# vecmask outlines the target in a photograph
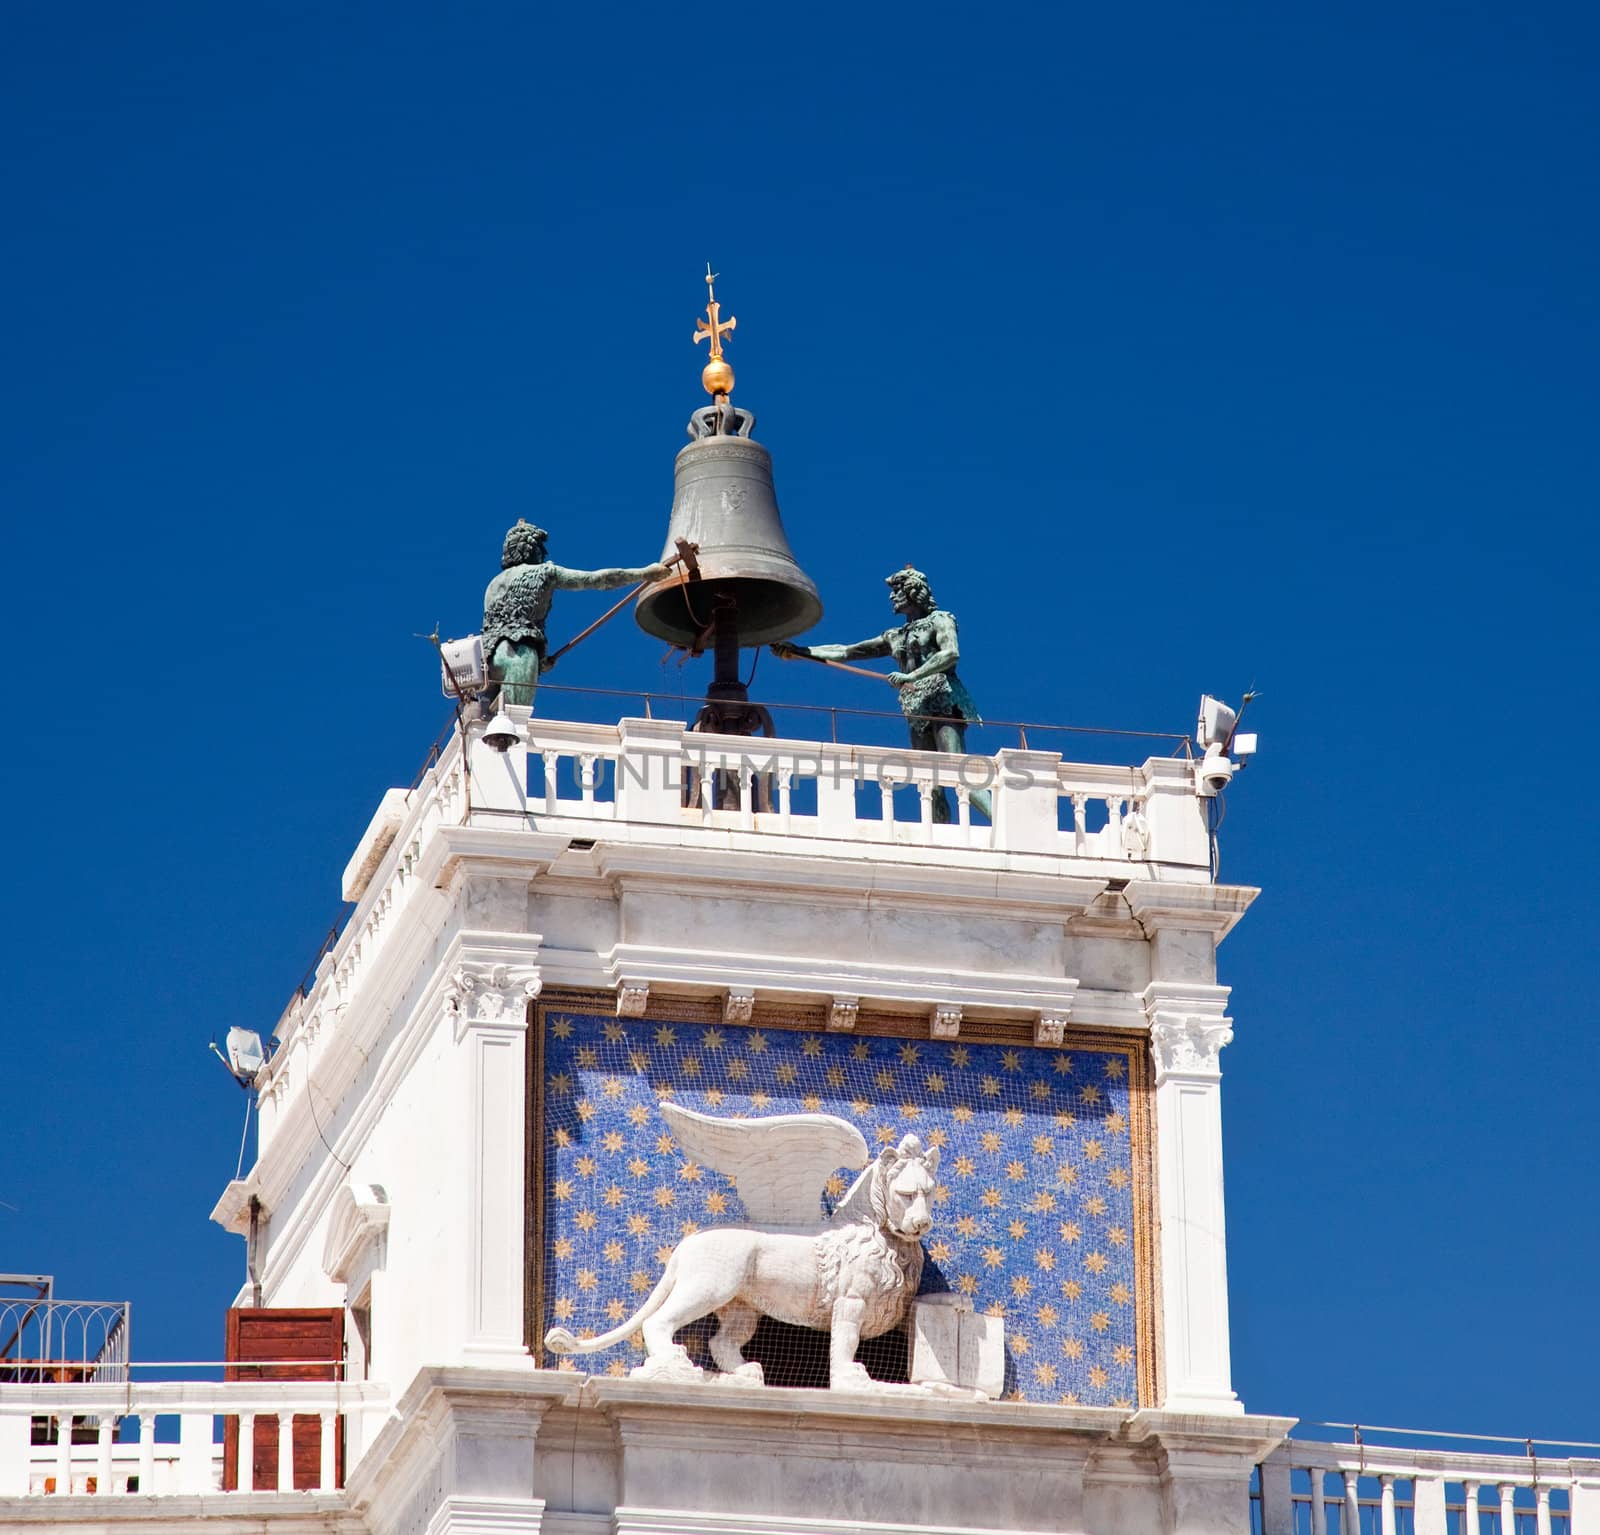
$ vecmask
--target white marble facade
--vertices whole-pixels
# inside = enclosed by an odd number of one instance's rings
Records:
[[[1290,1425],[1245,1415],[1229,1381],[1218,1052],[1232,1034],[1214,951],[1256,892],[1210,882],[1202,813],[1188,764],[1163,760],[1135,770],[1073,767],[1044,752],[995,758],[995,822],[863,820],[825,785],[768,816],[684,808],[672,783],[624,772],[629,754],[673,766],[689,749],[678,726],[627,720],[616,730],[533,721],[531,754],[456,742],[415,793],[386,797],[345,878],[358,908],[311,990],[287,1012],[263,1087],[259,1162],[219,1202],[217,1218],[240,1232],[252,1195],[264,1211],[258,1264],[266,1305],[359,1308],[367,1379],[387,1385],[393,1410],[354,1446],[340,1518],[377,1532],[476,1529],[583,1531],[1039,1530],[1111,1535],[1245,1530],[1248,1475]],[[1148,1364],[1141,1398],[1116,1407],[793,1389],[705,1378],[633,1379],[538,1367],[528,1351],[536,1161],[528,1141],[530,1051],[541,997],[603,994],[619,1022],[688,1006],[736,1031],[793,1008],[838,1040],[883,1017],[907,1040],[1013,1040],[1019,1050],[1056,1050],[1079,1029],[1126,1041],[1146,1067],[1138,1088],[1152,1121],[1145,1205],[1150,1257]],[[857,776],[891,782],[902,769],[856,749],[776,742],[787,784],[826,777],[831,753],[855,752]],[[993,1377],[983,1318],[968,1314],[967,1357]],[[932,1381],[941,1334],[930,1321],[921,1370]],[[1109,807],[1093,832],[1090,799]]]

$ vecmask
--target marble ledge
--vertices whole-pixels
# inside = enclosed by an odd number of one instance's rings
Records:
[[[536,1418],[556,1409],[593,1410],[607,1417],[662,1416],[675,1422],[780,1419],[791,1431],[806,1423],[832,1428],[848,1421],[905,1429],[915,1425],[1052,1433],[1130,1447],[1175,1447],[1240,1456],[1253,1464],[1282,1442],[1297,1420],[1285,1418],[1007,1402],[983,1402],[918,1394],[909,1388],[879,1392],[836,1392],[820,1389],[738,1385],[713,1378],[696,1382],[648,1381],[537,1368],[529,1360],[528,1368],[424,1367],[403,1394],[383,1438],[418,1416],[433,1416],[428,1405],[446,1399],[456,1403],[514,1408],[523,1418]]]

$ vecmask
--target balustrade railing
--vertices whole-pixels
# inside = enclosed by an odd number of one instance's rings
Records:
[[[932,846],[1127,864],[1161,864],[1167,877],[1207,878],[1210,852],[1203,809],[1196,797],[1192,766],[1185,758],[1151,758],[1136,768],[1066,763],[1054,752],[1007,748],[990,757],[772,738],[699,736],[674,722],[625,720],[618,726],[591,725],[526,718],[527,741],[501,756],[473,741],[468,795],[473,816],[592,821],[735,831],[864,843]]]
[[[0,1385],[0,1496],[98,1495],[211,1493],[221,1488],[226,1474],[241,1490],[290,1492],[295,1490],[294,1426],[296,1417],[316,1417],[320,1424],[320,1461],[314,1486],[299,1491],[331,1491],[336,1487],[337,1445],[343,1431],[347,1464],[352,1464],[388,1411],[388,1387],[372,1383],[277,1381],[125,1381],[121,1385],[89,1384]],[[277,1440],[275,1487],[253,1487],[257,1429],[271,1419]],[[217,1434],[218,1415],[238,1420],[236,1460],[226,1468]]]
[[[132,1308],[128,1302],[63,1300],[41,1297],[0,1297],[0,1384],[43,1382],[113,1382],[127,1379]]]
[[[1600,1461],[1426,1450],[1360,1443],[1334,1444],[1289,1439],[1259,1469],[1251,1495],[1253,1535],[1600,1535]]]

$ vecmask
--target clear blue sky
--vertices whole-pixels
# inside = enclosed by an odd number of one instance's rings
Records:
[[[1230,794],[1223,874],[1265,892],[1220,955],[1237,1025],[1224,1078],[1236,1384],[1252,1410],[1594,1440],[1596,991],[1593,623],[1600,205],[1595,11],[1583,6],[1035,7],[79,6],[13,4],[0,69],[7,322],[0,441],[14,724],[5,756],[7,1016],[0,1066],[0,1269],[53,1270],[66,1294],[132,1298],[144,1358],[215,1357],[244,1252],[205,1217],[234,1166],[242,1099],[203,1047],[230,1024],[271,1025],[337,906],[339,872],[383,789],[408,781],[444,716],[422,630],[470,631],[506,525],[526,513],[570,564],[646,561],[659,549],[682,422],[701,400],[690,334],[709,257],[741,326],[729,351],[776,462],[788,528],[829,609],[818,638],[857,639],[886,623],[882,575],[912,559],[962,621],[966,677],[989,715],[1184,730],[1200,692],[1260,687],[1261,758]],[[562,665],[568,684],[678,687],[658,645],[620,621]],[[757,692],[877,704],[870,684],[767,662]],[[600,604],[565,597],[556,628],[573,633]]]

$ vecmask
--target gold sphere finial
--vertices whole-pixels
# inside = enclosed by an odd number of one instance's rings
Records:
[[[703,339],[710,339],[710,358],[702,373],[702,383],[707,392],[715,398],[725,398],[731,394],[735,380],[734,372],[724,358],[722,346],[722,336],[735,330],[737,324],[736,317],[730,316],[724,321],[720,316],[720,306],[715,297],[714,284],[716,276],[708,262],[705,280],[708,287],[707,319],[697,320],[693,340],[697,343]]]

